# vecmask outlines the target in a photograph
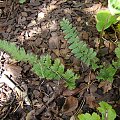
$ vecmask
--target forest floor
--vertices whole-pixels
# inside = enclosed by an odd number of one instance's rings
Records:
[[[59,58],[66,68],[73,69],[74,72],[80,75],[80,79],[76,81],[77,88],[73,90],[69,90],[61,85],[61,81],[49,80],[41,79],[37,76],[31,71],[31,66],[29,63],[19,62],[18,61],[17,66],[19,66],[19,70],[15,72],[20,71],[21,76],[17,82],[21,87],[23,82],[27,86],[28,92],[28,96],[32,104],[31,106],[26,105],[25,103],[20,100],[16,99],[15,95],[9,87],[5,85],[0,85],[0,119],[3,120],[75,120],[75,115],[87,112],[91,113],[97,109],[99,101],[105,101],[112,105],[115,110],[117,114],[116,120],[120,120],[120,76],[119,71],[115,76],[114,81],[112,84],[106,81],[100,82],[96,80],[96,73],[94,72],[83,63],[79,60],[74,57],[74,56],[68,48],[68,42],[64,39],[64,35],[60,27],[60,21],[65,17],[76,27],[79,34],[80,39],[86,42],[90,48],[94,48],[94,49],[98,54],[98,56],[102,62],[109,62],[115,57],[114,52],[115,46],[114,42],[120,40],[120,34],[111,29],[106,30],[103,36],[104,40],[101,48],[99,42],[100,34],[96,28],[96,22],[95,15],[99,10],[107,7],[107,0],[42,0],[28,0],[23,4],[19,4],[17,0],[5,0],[0,2],[0,39],[5,40],[16,43],[19,46],[24,47],[27,52],[31,52],[39,56],[46,54],[50,54],[53,60],[56,58]],[[3,106],[2,104],[8,93],[12,92],[9,102],[6,102]],[[13,69],[17,68],[15,65]]]

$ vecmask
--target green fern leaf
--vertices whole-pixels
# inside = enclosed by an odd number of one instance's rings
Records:
[[[50,79],[61,80],[59,79],[64,79],[66,83],[66,86],[71,89],[75,88],[75,80],[79,78],[76,74],[74,74],[72,70],[70,70],[68,69],[65,73],[65,69],[63,64],[61,64],[59,59],[54,60],[54,62],[52,62],[51,58],[52,57],[48,55],[44,56],[41,56],[39,60],[38,57],[32,53],[26,53],[24,49],[25,48],[21,48],[15,47],[17,46],[13,43],[8,43],[10,42],[0,40],[0,49],[1,49],[8,53],[15,59],[18,61],[30,62],[29,63],[34,67],[32,67],[32,71],[37,75],[42,78]]]
[[[63,76],[66,80],[66,85],[67,85],[69,89],[71,89],[75,88],[75,80],[79,78],[78,77],[77,75],[73,75],[75,74],[71,71],[73,70],[68,70],[64,73],[66,74],[63,74]]]
[[[101,69],[100,68],[100,72],[97,77],[98,80],[106,80],[110,82],[114,82],[113,81],[114,78],[113,78],[117,70],[117,69],[112,66],[112,65],[108,65],[110,66],[104,67]]]
[[[60,23],[61,28],[63,31],[65,35],[65,37],[64,37],[68,42],[70,45],[69,44],[69,49],[71,49],[71,51],[75,56],[75,57],[79,59],[87,65],[92,67],[94,70],[100,66],[97,65],[98,59],[96,56],[96,52],[94,52],[92,48],[88,48],[86,43],[82,41],[80,41],[75,27],[72,27],[72,25],[67,19],[63,18],[63,19]]]

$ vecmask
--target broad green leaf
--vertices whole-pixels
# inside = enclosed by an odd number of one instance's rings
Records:
[[[116,17],[111,14],[109,10],[101,10],[97,13],[96,17],[97,21],[96,27],[99,32],[108,28],[113,24],[117,23],[118,22]]]
[[[108,119],[109,120],[115,120],[116,116],[116,113],[114,109],[112,109],[112,106],[107,103],[103,101],[99,103],[100,107],[97,108],[102,115],[102,120]]]

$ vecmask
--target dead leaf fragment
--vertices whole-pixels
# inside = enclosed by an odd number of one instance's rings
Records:
[[[41,12],[39,13],[38,14],[37,20],[39,21],[44,18],[45,14],[46,13]]]
[[[112,89],[112,83],[111,83],[108,81],[103,81],[102,83],[101,81],[98,87],[101,88],[103,88],[103,92],[106,93],[110,90]]]
[[[57,24],[55,20],[53,20],[50,26],[50,30],[51,32],[55,32],[57,29]]]
[[[59,48],[59,40],[58,36],[56,32],[52,32],[51,34],[52,36],[49,40],[49,47],[50,49],[54,49]]]
[[[87,32],[85,31],[84,31],[80,34],[82,34],[82,38],[86,40],[88,40],[89,36]]]
[[[80,88],[75,88],[77,89],[71,90],[68,89],[63,92],[64,97],[65,96],[69,96],[78,94],[80,90]]]
[[[27,113],[26,120],[37,120],[35,116],[35,110],[31,110],[28,114]]]
[[[106,46],[109,50],[109,53],[113,52],[115,50],[115,46],[113,42],[109,41],[104,41],[105,48]]]
[[[7,75],[12,75],[13,78],[17,78],[17,77],[21,76],[21,74],[22,68],[19,66],[12,64],[6,64],[4,65],[6,72],[9,74]]]
[[[28,16],[27,12],[21,12],[21,14],[23,17],[27,17]]]
[[[102,5],[101,4],[101,3],[97,4],[93,4],[93,6],[88,8],[84,8],[83,11],[88,12],[95,12],[100,9]]]
[[[74,111],[75,111],[75,110],[78,106],[78,102],[77,98],[76,98],[72,96],[68,97],[67,97],[63,106],[62,111],[66,114],[68,114]]]
[[[69,119],[72,120],[76,120],[75,116],[74,115]]]
[[[88,104],[90,108],[95,108],[96,104],[95,103],[95,97],[91,94],[87,94],[86,97],[86,104]]]

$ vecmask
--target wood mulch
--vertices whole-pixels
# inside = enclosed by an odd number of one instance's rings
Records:
[[[116,33],[112,30],[105,31],[104,38],[105,40],[101,48],[99,44],[100,33],[96,29],[95,25],[96,25],[95,15],[97,11],[103,8],[107,8],[107,0],[55,0],[28,0],[23,4],[19,4],[17,0],[4,0],[0,2],[0,39],[5,40],[16,43],[19,46],[24,47],[27,52],[32,52],[39,56],[46,54],[51,54],[53,61],[55,58],[59,58],[66,68],[74,69],[72,70],[81,76],[79,80],[76,81],[77,86],[76,89],[70,91],[64,86],[61,85],[61,81],[49,80],[41,79],[37,76],[31,71],[31,64],[22,62],[15,63],[16,66],[12,68],[14,69],[19,66],[19,68],[16,74],[21,73],[20,77],[16,81],[21,87],[23,82],[27,87],[28,91],[28,96],[31,101],[32,105],[30,106],[26,105],[23,101],[16,99],[16,96],[8,86],[4,84],[0,85],[0,119],[3,120],[75,120],[75,116],[80,113],[84,113],[87,112],[91,113],[97,109],[99,101],[106,101],[111,104],[117,113],[117,119],[115,120],[120,120],[120,87],[119,72],[116,76],[113,84],[108,83],[107,81],[101,82],[97,82],[95,73],[83,63],[79,60],[74,57],[74,56],[68,48],[68,45],[64,38],[64,34],[60,28],[60,21],[65,17],[76,27],[79,34],[80,39],[86,42],[90,48],[94,48],[98,52],[98,56],[103,63],[105,61],[110,62],[114,57],[114,50],[115,48],[114,41],[120,40],[120,34]],[[11,57],[5,53],[1,52],[0,59],[7,61]]]

